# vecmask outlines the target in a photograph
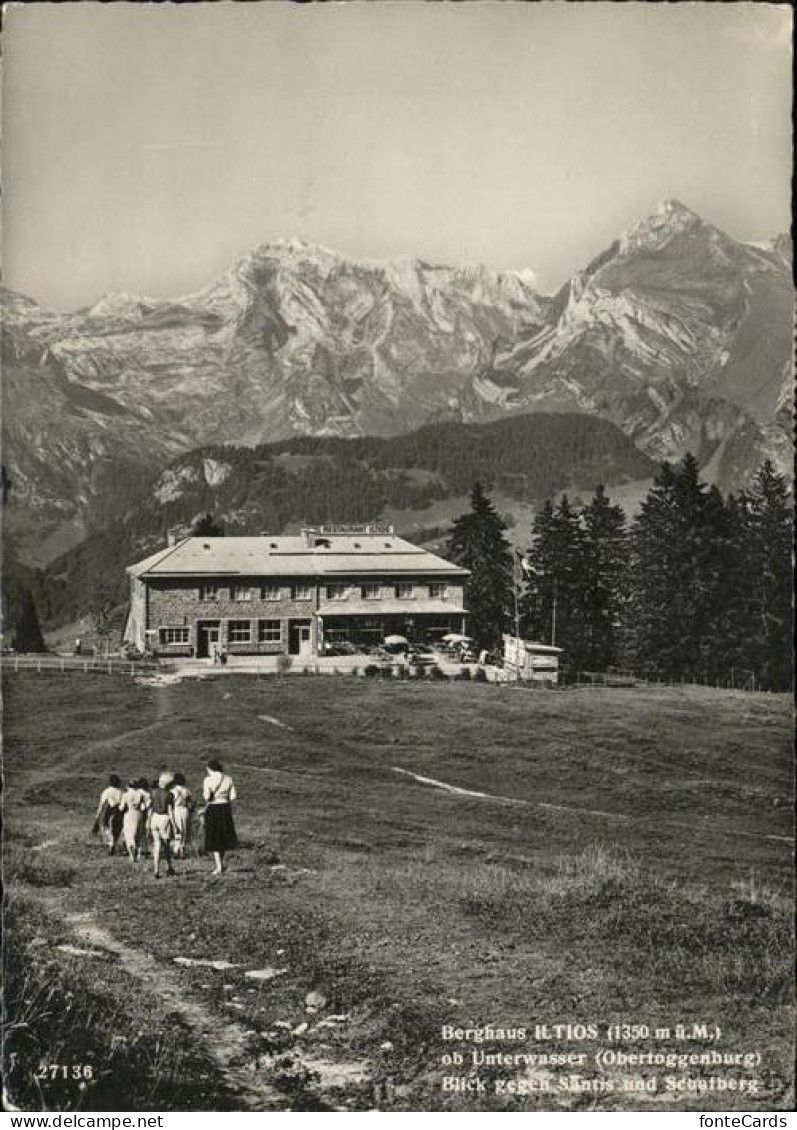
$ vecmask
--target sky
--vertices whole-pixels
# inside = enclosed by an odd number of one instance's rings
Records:
[[[286,2],[185,4],[85,3],[5,5],[3,40],[3,271],[5,284],[59,310],[87,305],[109,291],[172,297],[204,286],[257,244],[285,236],[314,241],[349,255],[373,258],[407,255],[448,263],[483,262],[495,269],[532,268],[542,291],[550,292],[666,197],[675,197],[739,239],[763,239],[789,228],[791,160],[791,15],[787,6],[762,3],[379,3],[295,4]]]

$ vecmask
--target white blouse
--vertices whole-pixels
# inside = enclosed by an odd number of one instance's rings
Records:
[[[237,800],[237,795],[233,781],[228,775],[217,772],[211,772],[205,778],[203,784],[203,794],[206,802],[212,804],[228,803]]]
[[[144,812],[150,805],[149,794],[142,789],[136,788],[129,788],[122,794],[120,806],[125,812]]]

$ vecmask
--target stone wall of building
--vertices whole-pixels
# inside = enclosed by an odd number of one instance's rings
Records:
[[[231,653],[262,654],[276,654],[289,649],[287,620],[311,620],[316,610],[316,594],[313,586],[311,599],[291,600],[289,583],[282,583],[280,600],[266,600],[262,598],[260,583],[251,582],[252,600],[232,600],[229,580],[218,582],[218,597],[214,600],[201,600],[198,584],[187,585],[183,579],[149,581],[149,594],[147,627],[159,633],[161,628],[189,628],[188,648],[195,652],[197,644],[197,621],[219,621],[221,626],[220,641]],[[279,620],[284,623],[281,642],[258,643],[258,624],[259,620]],[[228,623],[236,620],[252,622],[252,641],[247,644],[231,643],[228,638]],[[182,645],[162,645],[157,634],[151,637],[153,646],[162,654],[186,654],[186,647]]]
[[[290,622],[297,621],[309,622],[313,653],[318,651],[317,615],[368,617],[434,615],[445,617],[461,615],[463,608],[463,585],[445,581],[445,595],[429,596],[429,584],[441,583],[435,579],[399,577],[370,582],[364,580],[311,582],[296,579],[251,579],[207,578],[202,584],[218,586],[216,599],[200,599],[200,582],[177,578],[147,578],[148,599],[143,603],[146,608],[147,644],[163,656],[196,654],[198,639],[197,624],[201,621],[218,621],[220,626],[219,644],[232,654],[276,654],[290,651]],[[259,641],[259,624],[261,620],[281,621],[282,632],[280,641]],[[236,642],[229,639],[229,621],[248,621],[252,624],[250,642]],[[187,629],[187,640],[169,643],[162,642],[160,630],[169,629]],[[327,584],[346,584],[344,599],[328,599]],[[380,598],[362,598],[362,586],[368,583],[380,583]],[[232,585],[251,588],[251,600],[232,600]],[[293,586],[309,583],[310,599],[293,599],[291,593]],[[413,595],[408,598],[396,598],[395,585],[413,583]],[[264,599],[263,592],[266,584],[280,589],[279,599]]]
[[[369,582],[360,579],[349,582],[328,582],[332,584],[343,584],[346,591],[344,597],[332,598],[327,597],[327,582],[320,585],[319,610],[322,614],[339,615],[396,615],[411,616],[417,613],[439,613],[443,615],[454,614],[463,610],[464,591],[462,583],[445,582],[445,595],[433,597],[429,595],[429,585],[442,582],[425,579],[399,578]],[[412,597],[400,598],[395,595],[396,584],[403,583],[413,583]],[[380,593],[379,598],[363,598],[362,593],[363,585],[379,583]]]

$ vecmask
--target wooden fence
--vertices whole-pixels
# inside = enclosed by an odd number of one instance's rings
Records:
[[[725,676],[712,679],[686,678],[667,680],[638,676],[630,672],[616,671],[602,672],[562,671],[555,689],[578,688],[661,688],[695,687],[752,692],[763,691],[753,671],[733,667]],[[146,660],[133,661],[119,657],[109,658],[26,654],[1,656],[0,665],[4,671],[14,671],[99,673],[133,676],[140,674],[180,670],[179,664],[165,660]],[[486,681],[498,686],[532,688],[537,685],[504,672],[476,678],[472,669],[465,672],[462,665],[445,670],[438,668],[433,677],[428,671],[407,672],[396,665],[370,663],[351,668],[309,666],[293,668],[292,674],[352,674],[356,672],[383,679],[412,677],[447,682],[464,678],[469,681]],[[276,668],[268,672],[253,667],[251,674],[277,674]],[[240,667],[231,670],[243,672]],[[221,674],[220,670],[214,669],[214,673]]]
[[[764,690],[756,678],[755,672],[740,668],[732,668],[723,675],[711,678],[707,677],[655,678],[636,675],[630,672],[613,671],[600,673],[579,671],[566,673],[561,680],[562,685],[582,687],[662,687],[677,688],[698,687],[753,692]]]
[[[24,655],[3,655],[0,665],[4,671],[35,671],[39,673],[52,672],[64,673],[69,672],[114,674],[132,676],[140,674],[173,670],[173,665],[167,662],[145,661],[133,661],[119,657],[109,658],[26,654]]]

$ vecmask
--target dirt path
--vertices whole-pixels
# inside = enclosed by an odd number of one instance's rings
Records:
[[[486,800],[495,803],[563,812],[577,816],[590,816],[622,822],[644,822],[648,817],[608,812],[509,797],[460,787],[441,780],[421,775],[393,765],[393,772],[410,778],[418,783],[428,785],[440,791],[453,795]],[[693,824],[656,817],[657,824],[715,836],[721,834],[782,843],[792,846],[796,841],[792,838],[771,834],[752,833],[733,827],[720,829],[715,826],[705,829],[698,824]]]
[[[247,1035],[241,1025],[218,1018],[200,1003],[188,997],[184,987],[172,971],[157,962],[155,958],[116,939],[98,923],[91,912],[69,913],[65,918],[78,940],[89,946],[114,954],[125,971],[145,983],[148,989],[155,992],[198,1038],[213,1060],[220,1074],[233,1092],[240,1097],[244,1109],[248,1111],[277,1111],[290,1109],[290,1099],[244,1065],[249,1057]]]

